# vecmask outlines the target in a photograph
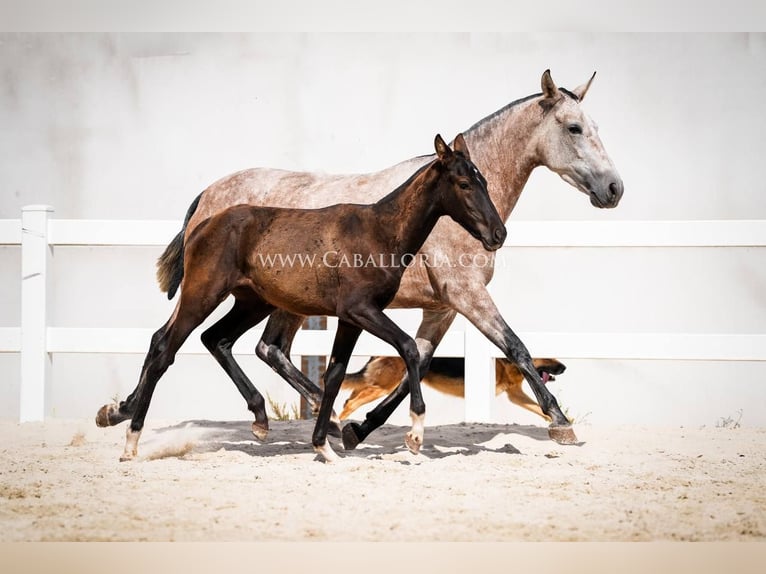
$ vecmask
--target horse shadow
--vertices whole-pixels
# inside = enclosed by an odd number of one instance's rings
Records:
[[[314,424],[313,420],[270,421],[269,437],[261,442],[252,435],[250,421],[238,421],[187,420],[177,424],[155,429],[156,435],[193,436],[191,452],[195,454],[210,453],[221,451],[240,452],[253,457],[265,458],[289,455],[312,454],[311,436]],[[530,425],[477,423],[461,422],[430,427],[426,428],[426,443],[422,447],[420,455],[428,459],[438,459],[454,456],[471,456],[484,452],[518,455],[524,454],[516,445],[515,437],[524,437],[538,441],[550,441],[547,428]],[[353,451],[344,451],[340,439],[329,437],[331,445],[343,458],[370,459],[386,459],[410,465],[408,458],[400,458],[395,455],[408,453],[403,439],[410,426],[386,424],[376,430]]]

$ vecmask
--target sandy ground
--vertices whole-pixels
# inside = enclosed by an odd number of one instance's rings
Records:
[[[576,428],[581,445],[564,447],[549,441],[545,428],[514,425],[460,424],[426,428],[426,444],[421,455],[412,455],[401,445],[406,428],[387,425],[369,437],[365,447],[345,454],[333,439],[344,460],[332,465],[321,463],[310,447],[311,421],[273,422],[269,440],[261,444],[251,436],[249,422],[186,421],[181,423],[148,423],[139,445],[139,460],[120,464],[125,426],[98,430],[92,421],[51,420],[44,423],[0,424],[0,541],[200,541],[430,541],[691,540],[766,541],[766,428],[604,428],[582,424]]]

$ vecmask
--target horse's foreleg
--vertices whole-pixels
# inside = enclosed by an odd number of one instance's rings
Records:
[[[226,315],[203,333],[201,337],[203,343],[234,383],[240,393],[246,401],[248,409],[253,413],[255,420],[252,425],[252,432],[261,441],[267,437],[269,427],[264,398],[252,383],[233,357],[232,348],[234,344],[245,332],[258,323],[272,311],[272,307],[259,300],[243,299],[237,299],[232,308]]]
[[[353,449],[372,432],[386,422],[390,416],[410,391],[409,375],[405,373],[400,383],[392,393],[371,411],[367,413],[365,419],[361,424],[352,422],[347,424],[343,429],[343,437],[344,447],[348,450]],[[452,308],[441,311],[423,310],[423,319],[417,333],[415,341],[419,352],[419,373],[424,374],[428,372],[433,353],[456,316],[456,312]]]
[[[570,422],[561,410],[555,398],[543,382],[526,347],[501,316],[494,302],[483,284],[478,284],[462,290],[458,293],[453,292],[450,297],[450,303],[502,351],[509,360],[517,366],[529,384],[544,414],[551,418],[552,422],[549,428],[549,436],[555,441],[561,444],[576,444],[577,440]]]
[[[325,387],[312,438],[312,443],[316,451],[323,456],[327,462],[332,462],[338,458],[330,446],[326,439],[333,410],[333,405],[345,375],[351,354],[361,332],[360,328],[343,321],[339,321],[328,368],[324,375]]]
[[[294,388],[309,404],[316,415],[322,398],[322,390],[293,365],[289,357],[290,347],[295,336],[305,317],[277,309],[271,316],[264,330],[263,336],[256,346],[256,354]],[[331,435],[340,436],[340,422],[337,416],[332,411],[329,429]]]

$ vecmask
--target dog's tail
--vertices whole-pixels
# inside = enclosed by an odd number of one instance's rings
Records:
[[[187,211],[181,231],[173,238],[157,261],[157,270],[156,275],[161,291],[167,293],[168,299],[172,299],[175,295],[180,285],[184,275],[184,268],[183,264],[184,254],[184,237],[189,221],[197,209],[202,193],[200,193],[192,203]]]
[[[358,371],[354,373],[347,373],[341,385],[341,389],[354,390],[368,386],[367,378],[368,372],[368,368],[378,357],[371,357],[367,363]]]

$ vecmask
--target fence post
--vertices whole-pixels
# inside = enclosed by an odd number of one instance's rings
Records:
[[[464,336],[465,340],[464,356],[465,360],[465,422],[492,422],[492,404],[495,397],[495,362],[490,353],[490,342],[476,327],[466,320]]]
[[[50,357],[47,351],[47,278],[51,252],[48,242],[48,220],[54,208],[46,205],[33,205],[22,208],[21,322],[21,370],[19,422],[42,421],[45,417],[45,403],[46,393],[49,388],[50,366]]]
[[[306,377],[322,389],[323,385],[321,378],[326,364],[326,356],[301,356],[301,370]],[[308,316],[301,327],[307,330],[327,330],[327,318],[323,316]],[[313,419],[313,415],[312,408],[306,400],[301,396],[300,401],[300,415],[302,419]]]

